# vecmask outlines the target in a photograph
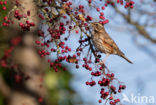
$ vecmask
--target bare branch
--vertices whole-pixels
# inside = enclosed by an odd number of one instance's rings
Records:
[[[129,15],[130,14],[127,15],[123,13],[115,6],[113,6],[116,12],[123,16],[124,19],[130,24],[135,26],[137,30],[140,34],[142,36],[147,39],[153,43],[156,43],[156,39],[152,38],[148,33],[145,28],[146,27],[141,26],[138,22],[133,21]]]

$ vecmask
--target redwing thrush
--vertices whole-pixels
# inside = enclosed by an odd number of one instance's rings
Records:
[[[93,22],[95,23],[91,23],[92,28],[93,26],[92,40],[93,44],[98,51],[99,49],[99,51],[108,55],[110,54],[114,54],[119,56],[125,59],[126,60],[130,63],[132,63],[124,54],[118,47],[114,41],[112,39],[105,30],[103,25],[97,22]]]

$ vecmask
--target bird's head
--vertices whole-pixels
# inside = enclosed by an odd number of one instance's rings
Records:
[[[94,31],[101,32],[104,30],[104,26],[100,23],[98,22],[95,22],[91,23],[91,25],[92,26]]]

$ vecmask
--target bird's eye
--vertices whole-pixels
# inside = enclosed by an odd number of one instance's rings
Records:
[[[98,26],[98,24],[95,25]]]

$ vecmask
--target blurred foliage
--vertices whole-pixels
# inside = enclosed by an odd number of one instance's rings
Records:
[[[79,105],[83,104],[81,97],[71,88],[70,82],[72,78],[72,76],[70,72],[68,71],[64,71],[60,69],[59,70],[58,72],[53,71],[55,70],[50,70],[49,65],[47,65],[48,68],[46,73],[45,76],[44,83],[45,81],[45,86],[47,87],[49,95],[48,98],[48,102],[49,104],[47,105]],[[10,71],[9,69],[1,68],[0,66],[0,75],[2,75],[4,79],[8,82],[9,82],[11,81],[7,81],[8,76],[9,76]],[[4,105],[3,102],[3,98],[0,94],[0,105]]]
[[[6,16],[9,10],[9,7],[10,3],[7,3],[7,5],[0,5],[0,34],[1,32],[0,37],[0,59],[4,54],[5,49],[9,48],[8,47],[8,43],[5,43],[8,41],[3,40],[7,38],[4,33],[3,28],[2,29],[1,25],[3,21],[4,16]],[[5,69],[4,69],[0,67],[0,75],[4,76],[2,75],[5,73]],[[0,93],[0,105],[4,105],[3,101],[3,97]],[[3,11],[2,8],[4,6],[6,6],[7,10]],[[0,0],[1,1],[6,1],[4,0]],[[6,0],[7,2],[9,1],[7,0]]]
[[[3,98],[0,94],[0,105],[4,105],[3,102]]]
[[[7,1],[7,4],[8,5],[0,5],[0,34],[1,32],[0,37],[0,58],[4,55],[4,51],[7,47],[8,49],[8,35],[6,35],[6,30],[4,30],[5,28],[1,26],[1,25],[3,21],[4,16],[6,16],[7,15],[9,10],[10,10],[11,6],[10,8],[11,2],[8,2],[10,0],[0,0],[1,1]],[[8,9],[4,10],[6,11],[2,10],[2,8],[4,6]]]
[[[10,0],[0,0],[1,1],[7,1],[7,4],[8,5],[0,5],[0,23],[1,25],[4,17],[5,16],[7,15],[10,8],[10,3],[12,2],[8,2]],[[8,9],[4,10],[6,11],[2,10],[2,8],[4,6]]]
[[[56,73],[54,70],[50,70],[49,65],[47,65],[47,70],[45,78],[45,84],[48,89],[49,97],[48,101],[49,105],[71,105],[82,104],[82,101],[80,97],[71,87],[70,85],[70,81],[72,78],[72,74],[71,76],[70,72],[59,69],[59,72]],[[6,28],[2,28],[0,25],[0,57],[1,59],[4,54],[5,50],[9,48],[9,42],[10,38],[9,31],[6,30]],[[0,23],[1,25],[4,17],[5,16],[6,16],[9,10],[11,4],[9,4],[8,0],[7,1],[8,2],[6,6],[7,8],[7,10],[3,11],[2,8],[4,5],[1,5],[0,6]],[[4,68],[1,68],[0,66],[0,76],[1,74],[4,79],[4,80],[8,80],[5,78],[9,78],[6,76],[9,75],[9,70]],[[3,101],[3,97],[0,93],[0,105],[4,105]],[[6,0],[0,0],[0,1],[4,1]],[[68,68],[67,66],[66,68]]]
[[[81,97],[72,89],[70,85],[70,81],[72,78],[72,76],[70,72],[68,71],[63,71],[60,67],[58,71],[58,72],[53,71],[55,70],[50,70],[50,68],[48,64],[47,67],[47,71],[45,77],[45,81],[44,81],[46,86],[48,90],[49,95],[48,100],[49,105],[74,105],[79,104],[79,105],[83,103]],[[5,36],[6,32],[5,34],[0,34],[1,39],[4,36],[3,42],[0,41],[0,59],[3,56],[6,49],[9,48],[9,40],[8,36]],[[7,81],[5,82],[9,82],[7,79],[11,77],[9,76],[10,70],[5,68],[0,67],[0,75],[1,75],[6,78],[3,79]],[[3,98],[4,97],[0,96],[0,105],[4,105],[3,102]],[[66,68],[69,68],[65,64]],[[4,39],[6,39],[5,43],[4,40]],[[2,32],[1,30],[0,32]]]
[[[3,97],[0,93],[0,105],[4,105],[3,98]],[[4,69],[0,67],[0,76],[3,75],[5,70]]]
[[[71,76],[70,72],[61,70],[60,68],[58,73],[53,70],[48,71],[50,70],[48,70],[45,77],[45,84],[48,89],[49,93],[49,100],[48,98],[50,105],[71,105],[82,104],[82,101],[80,97],[71,87],[70,85],[70,81],[72,78],[72,74]],[[76,99],[76,100],[74,99],[75,97]],[[68,68],[67,66],[66,68]]]

